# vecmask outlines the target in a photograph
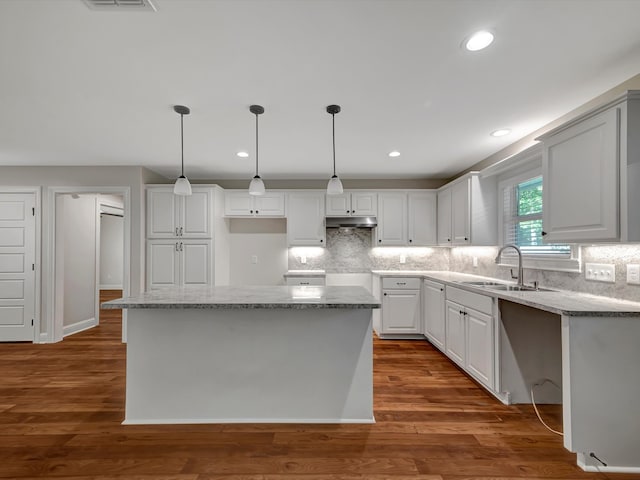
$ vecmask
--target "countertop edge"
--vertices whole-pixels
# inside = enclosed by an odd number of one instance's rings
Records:
[[[534,308],[556,314],[571,317],[640,317],[640,304],[635,306],[638,310],[626,309],[620,304],[626,302],[635,303],[627,300],[612,299],[579,292],[557,289],[553,293],[565,293],[569,295],[584,296],[585,303],[589,301],[591,296],[600,301],[620,302],[616,308],[621,310],[592,309],[588,306],[583,310],[568,309],[544,303],[544,299],[526,299],[521,297],[522,293],[511,293],[474,286],[442,278],[445,275],[465,277],[471,280],[483,280],[498,281],[505,284],[510,282],[499,279],[471,274],[445,271],[390,271],[372,270],[372,274],[381,277],[418,277],[468,291]],[[545,295],[550,292],[537,292],[533,291],[524,293],[528,295]]]

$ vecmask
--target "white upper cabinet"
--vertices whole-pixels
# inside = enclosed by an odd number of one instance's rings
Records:
[[[192,187],[193,192],[192,196],[178,196],[173,194],[173,186],[147,187],[147,238],[171,238],[175,237],[192,238],[212,238],[211,228],[212,220],[212,202],[213,196],[211,187]]]
[[[407,193],[395,192],[378,193],[378,225],[376,229],[376,246],[390,246],[407,245]]]
[[[441,188],[438,194],[437,217],[438,245],[446,246],[479,245],[496,245],[498,240],[497,211],[497,181],[495,176],[482,178],[476,173],[470,173]]]
[[[606,105],[597,108],[539,137],[543,145],[543,227],[546,242],[579,242],[640,241],[640,216],[637,212],[640,204],[640,146],[638,134],[640,130],[640,91],[630,91]]]
[[[452,238],[451,219],[452,221],[451,202],[451,198],[452,192],[451,187],[438,192],[437,197],[437,244],[443,246],[451,246]]]
[[[225,216],[232,217],[254,217],[258,216],[273,217],[281,217],[285,216],[285,196],[284,192],[280,192],[268,191],[264,194],[258,196],[250,195],[247,190],[225,190]]]
[[[325,246],[326,242],[325,215],[325,196],[324,192],[289,192],[287,195],[287,240],[289,246]]]
[[[373,192],[346,192],[339,195],[326,195],[326,217],[357,216],[377,216],[377,193]]]
[[[437,207],[436,209],[437,196],[436,192],[411,192],[407,194],[408,204],[408,245],[413,246],[424,246],[435,245],[437,242]]]

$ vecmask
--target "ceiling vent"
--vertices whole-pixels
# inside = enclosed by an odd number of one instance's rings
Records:
[[[156,9],[151,0],[83,0],[86,5],[92,10],[109,11],[151,11],[155,12]]]

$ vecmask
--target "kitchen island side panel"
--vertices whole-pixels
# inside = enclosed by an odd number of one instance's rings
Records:
[[[373,423],[372,349],[371,309],[274,309],[129,309],[127,357],[126,424],[161,423],[237,423],[251,422],[352,423]]]

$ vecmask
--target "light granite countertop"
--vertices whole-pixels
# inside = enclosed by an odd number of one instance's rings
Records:
[[[303,309],[365,309],[380,308],[380,303],[363,287],[353,286],[208,286],[193,286],[189,287],[168,287],[156,289],[135,296],[102,303],[101,308],[108,309],[134,308],[139,309]]]
[[[386,271],[374,270],[372,274],[387,277],[418,277],[440,282],[447,285],[504,300],[528,306],[560,315],[574,316],[629,317],[640,317],[640,302],[635,302],[565,290],[552,289],[554,291],[504,291],[470,285],[460,282],[471,281],[488,281],[506,284],[511,283],[500,279],[446,271]]]

